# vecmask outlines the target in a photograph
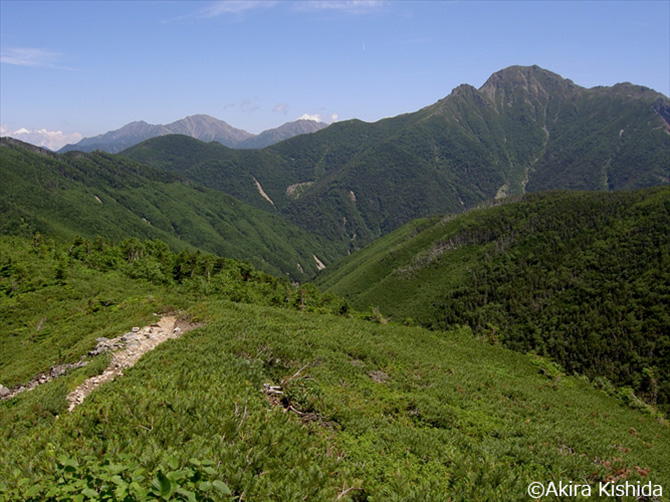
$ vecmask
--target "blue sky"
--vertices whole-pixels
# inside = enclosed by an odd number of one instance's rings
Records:
[[[32,1],[0,0],[0,122],[3,135],[22,131],[17,137],[56,148],[62,143],[116,129],[133,120],[165,124],[196,113],[209,114],[254,134],[308,114],[327,122],[355,118],[369,121],[417,110],[442,98],[462,82],[480,87],[493,72],[508,66],[537,64],[587,87],[630,81],[670,95],[670,1],[520,1],[409,1],[280,1],[174,2]]]

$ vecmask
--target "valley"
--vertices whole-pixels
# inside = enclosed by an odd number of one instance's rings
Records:
[[[4,234],[15,234],[29,237],[36,233],[65,238],[80,236],[91,239],[97,236],[118,240],[130,237],[145,239],[159,239],[175,250],[199,249],[223,256],[251,261],[258,268],[297,280],[306,279],[318,271],[314,255],[327,262],[332,262],[338,255],[336,246],[291,224],[274,214],[270,214],[219,192],[195,186],[182,177],[102,152],[88,154],[70,153],[61,156],[44,150],[32,151],[26,144],[4,138],[0,148],[0,166],[5,183],[0,189],[0,202],[4,216],[0,222],[0,231]]]

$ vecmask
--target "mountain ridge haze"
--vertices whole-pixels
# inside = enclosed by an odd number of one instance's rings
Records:
[[[256,135],[230,125],[226,122],[205,114],[194,114],[168,124],[150,124],[142,120],[130,122],[118,129],[96,136],[84,138],[75,144],[68,144],[61,148],[58,153],[76,150],[87,152],[91,152],[97,149],[111,153],[117,153],[148,139],[171,134],[183,134],[207,142],[215,141],[231,148],[261,148],[296,135],[314,132],[326,127],[325,123],[302,119],[286,123],[276,128],[266,130]]]

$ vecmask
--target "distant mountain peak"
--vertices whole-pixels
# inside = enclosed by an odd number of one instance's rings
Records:
[[[204,114],[198,114],[189,116],[166,125],[165,127],[173,134],[182,134],[190,136],[203,141],[216,141],[226,146],[233,147],[238,143],[254,136],[253,134],[241,129],[234,128],[224,121],[215,118]]]
[[[259,149],[300,134],[313,133],[328,126],[327,124],[304,119],[286,123],[276,128],[264,131],[257,135],[236,128],[223,121],[206,114],[194,114],[165,125],[160,124],[156,125],[148,123],[142,120],[131,122],[116,130],[93,137],[85,138],[76,144],[63,146],[59,153],[75,150],[90,152],[97,149],[112,153],[117,153],[134,145],[151,138],[172,134],[180,134],[188,136],[207,142],[215,141],[231,148]]]
[[[184,118],[186,119],[202,119],[215,120],[219,120],[207,114],[194,114],[186,117]]]

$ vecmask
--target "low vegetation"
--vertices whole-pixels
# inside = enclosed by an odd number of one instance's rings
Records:
[[[351,300],[356,308],[377,307],[393,320],[447,331],[461,325],[469,326],[477,337],[523,352],[531,352],[552,359],[568,372],[585,374],[605,388],[625,387],[633,400],[640,398],[666,412],[670,409],[670,317],[665,306],[670,302],[670,188],[658,188],[639,191],[608,193],[553,193],[530,195],[456,217],[436,217],[411,223],[324,272],[316,283]]]
[[[26,382],[30,376],[47,371],[54,365],[75,362],[95,346],[95,339],[150,323],[158,312],[182,310],[202,295],[225,297],[232,301],[306,310],[348,312],[347,302],[330,294],[325,294],[308,284],[296,287],[287,278],[279,278],[257,270],[249,263],[189,250],[174,253],[161,241],[141,241],[133,237],[117,244],[100,238],[91,241],[78,237],[66,245],[36,234],[32,241],[16,237],[4,237],[0,242],[0,312],[4,322],[0,328],[3,358],[0,362],[0,384],[10,387]]]
[[[487,500],[523,498],[531,480],[573,479],[593,484],[615,480],[667,483],[670,430],[664,419],[634,408],[580,378],[565,375],[545,358],[520,354],[476,339],[467,327],[442,332],[385,323],[373,314],[353,314],[345,301],[309,286],[297,288],[239,262],[196,253],[171,253],[163,243],[130,240],[119,244],[78,239],[66,247],[38,237],[33,240],[3,239],[2,271],[3,346],[1,378],[11,385],[27,380],[29,371],[44,371],[45,359],[32,357],[46,343],[66,361],[78,359],[101,334],[118,333],[151,320],[153,313],[174,309],[202,326],[157,347],[119,378],[99,388],[70,414],[64,396],[93,371],[95,362],[0,403],[0,499],[9,500],[278,500]],[[64,313],[47,317],[36,331],[36,320],[57,286],[69,295],[57,302]],[[67,340],[67,333],[80,333],[75,343]]]

